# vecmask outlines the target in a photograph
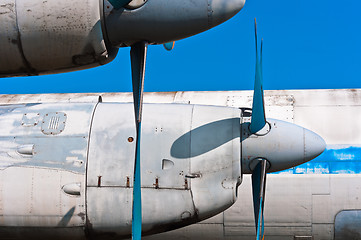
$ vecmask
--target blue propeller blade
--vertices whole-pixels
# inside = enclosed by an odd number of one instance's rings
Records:
[[[133,195],[132,218],[132,240],[141,240],[142,224],[142,214],[141,191],[141,182],[140,159],[140,153],[141,131],[142,106],[143,102],[144,77],[145,73],[145,69],[147,50],[147,42],[140,42],[135,44],[131,48],[131,58],[132,74],[133,96],[135,117],[136,127],[136,148],[135,152],[134,175]]]
[[[108,0],[112,5],[114,8],[115,9],[117,10],[125,6],[131,2],[133,0]]]
[[[141,123],[140,121],[138,125],[137,123],[137,135],[135,161],[134,176],[133,197],[132,218],[132,239],[135,240],[140,240],[141,238],[142,226],[142,212],[141,191],[141,183],[140,162],[140,142],[141,136],[140,131],[141,127]]]
[[[173,49],[175,45],[175,42],[173,41],[174,42],[170,42],[163,44],[164,48],[168,51],[174,50]]]
[[[262,67],[262,51],[263,41],[261,41],[261,46],[260,57],[258,54],[258,47],[257,43],[258,41],[257,34],[257,30],[256,19],[255,21],[255,31],[256,53],[256,62],[255,79],[254,90],[252,110],[252,116],[251,120],[250,129],[251,133],[255,133],[262,129],[266,124],[266,121],[264,105],[263,80]]]
[[[261,41],[260,51],[260,55],[258,55],[258,44],[257,29],[256,18],[255,20],[255,34],[256,56],[256,60],[255,81],[253,101],[251,123],[249,128],[252,134],[256,133],[262,129],[266,125],[266,121],[264,103],[263,82],[262,61],[263,39]],[[253,200],[255,223],[257,236],[257,240],[264,240],[264,207],[265,195],[267,159],[259,159],[257,164],[252,173],[252,184]]]
[[[265,238],[264,237],[264,203],[265,197],[266,175],[266,167],[267,163],[266,160],[261,160],[256,166],[252,173],[252,187],[253,197],[254,213],[256,230],[257,236],[257,240]]]

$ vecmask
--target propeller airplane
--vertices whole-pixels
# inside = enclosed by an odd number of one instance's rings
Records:
[[[1,51],[0,66],[0,77],[18,76],[46,74],[78,70],[105,64],[113,60],[119,47],[131,46],[132,81],[136,130],[136,141],[134,171],[133,211],[132,215],[133,239],[140,239],[142,222],[141,209],[140,147],[143,92],[147,48],[148,44],[159,44],[164,43],[165,50],[172,50],[174,46],[174,41],[205,31],[229,19],[243,8],[246,0],[218,0],[198,1],[188,0],[184,1],[170,0],[114,0],[94,1],[82,0],[46,1],[6,0],[4,4],[0,5],[0,29],[5,29],[2,34],[6,37],[0,40]]]
[[[25,176],[18,179],[4,180],[2,184],[2,200],[4,204],[0,230],[18,238],[61,238],[65,236],[76,239],[90,238],[113,239],[130,237],[139,240],[143,234],[151,234],[181,227],[201,221],[222,212],[235,202],[242,174],[252,173],[252,181],[257,239],[263,239],[263,218],[267,172],[280,171],[306,162],[321,154],[325,148],[325,143],[320,136],[299,126],[265,117],[262,77],[262,42],[259,56],[256,33],[256,72],[252,111],[223,107],[211,107],[195,105],[151,104],[143,105],[143,91],[147,49],[151,44],[163,44],[167,50],[172,50],[175,41],[209,29],[229,19],[243,8],[245,0],[178,1],[174,0],[114,0],[94,1],[84,0],[44,1],[6,0],[1,6],[0,26],[6,38],[1,38],[0,77],[48,74],[78,70],[103,65],[113,60],[119,47],[130,47],[133,93],[133,105],[117,103],[83,103],[33,104],[0,106],[0,129],[2,160],[2,179],[11,176]],[[57,196],[59,181],[61,185],[61,197]],[[20,193],[30,193],[31,200]],[[20,196],[25,197],[24,203],[19,203]],[[146,121],[142,122],[143,108]],[[16,200],[16,206],[7,205]],[[41,179],[48,179],[46,185]],[[43,204],[49,207],[45,212]],[[129,119],[133,114],[135,121]],[[252,116],[248,123],[247,116]]]

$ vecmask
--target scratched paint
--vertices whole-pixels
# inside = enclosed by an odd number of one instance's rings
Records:
[[[296,167],[283,171],[274,174],[361,174],[361,145],[343,145],[328,145],[325,151],[319,156],[311,161]]]

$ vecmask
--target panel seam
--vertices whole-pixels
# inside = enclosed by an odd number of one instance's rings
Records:
[[[18,19],[18,15],[17,0],[15,0],[15,14],[17,33],[17,43],[18,49],[22,59],[22,61],[28,76],[34,76],[38,75],[37,71],[32,67],[30,63],[26,58],[23,47],[21,39],[21,35],[20,30]]]

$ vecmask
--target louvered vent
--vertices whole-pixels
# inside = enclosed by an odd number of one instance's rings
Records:
[[[66,121],[67,117],[65,113],[61,112],[56,112],[54,113],[49,113],[44,116],[44,118],[42,122],[42,127],[41,129],[42,133],[43,133],[47,135],[55,135],[59,134],[64,131]]]

